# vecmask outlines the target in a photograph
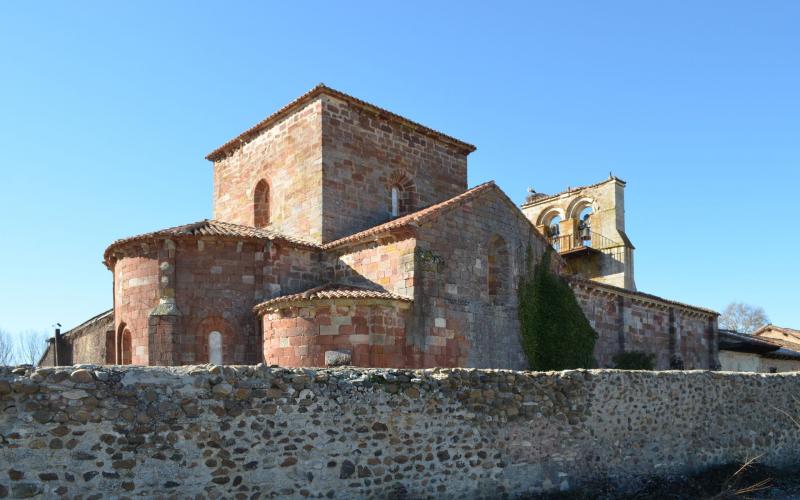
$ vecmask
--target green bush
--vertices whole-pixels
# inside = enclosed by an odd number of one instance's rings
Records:
[[[615,368],[626,370],[654,370],[655,362],[655,354],[642,352],[643,351],[629,351],[616,354],[612,359]]]
[[[547,250],[541,261],[531,273],[532,261],[530,249],[528,255],[528,271],[521,276],[519,288],[519,310],[523,347],[531,370],[559,370],[583,368],[590,368],[594,366],[593,353],[597,335],[587,320],[570,287],[564,279],[552,272],[550,268],[551,250]]]

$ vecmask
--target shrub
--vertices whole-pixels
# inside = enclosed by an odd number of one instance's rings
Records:
[[[531,275],[532,255],[529,248],[528,255],[528,272],[522,275],[519,286],[519,313],[521,325],[522,344],[531,370],[559,370],[594,367],[593,353],[597,335],[586,318],[571,288],[565,280],[550,270],[551,251],[549,248]]]
[[[616,369],[631,370],[653,370],[655,365],[655,354],[642,352],[643,351],[629,351],[616,354],[612,359],[612,361]]]

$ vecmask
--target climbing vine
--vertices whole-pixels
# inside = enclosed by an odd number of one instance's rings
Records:
[[[594,366],[593,353],[597,335],[587,320],[570,287],[564,279],[552,272],[550,265],[552,251],[548,249],[538,265],[533,266],[532,251],[528,249],[528,272],[522,274],[519,286],[519,312],[523,347],[531,370],[558,370],[582,368],[590,368]]]

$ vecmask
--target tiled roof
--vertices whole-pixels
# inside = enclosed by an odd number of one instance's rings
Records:
[[[326,94],[343,100],[377,114],[391,121],[398,122],[415,130],[420,133],[451,144],[469,153],[475,150],[475,146],[452,137],[362,100],[331,88],[320,83],[308,92],[302,95],[241,134],[205,156],[207,160],[216,161],[229,152],[238,148],[242,144],[248,142],[258,135],[261,131],[283,118],[299,107],[309,102],[321,94]]]
[[[756,353],[765,353],[779,350],[781,346],[772,342],[750,335],[720,328],[718,344],[720,349],[730,351]]]
[[[766,353],[762,355],[763,357],[777,359],[785,359],[800,360],[800,352],[790,349],[782,347],[778,350]]]
[[[713,310],[683,303],[667,299],[654,295],[638,291],[635,291],[575,276],[571,276],[568,280],[591,287],[605,289],[618,294],[630,296],[642,300],[649,300],[693,310],[717,316],[720,314]]]
[[[524,202],[521,206],[524,207],[532,205],[564,195],[580,191],[586,189],[597,187],[611,181],[621,182],[623,185],[627,184],[623,180],[615,176],[611,175],[608,179],[589,185],[577,187],[569,187],[565,190],[555,194],[549,195],[541,193],[537,193],[532,200]]]
[[[313,248],[319,248],[316,244],[281,234],[271,230],[206,219],[194,223],[173,227],[118,240],[109,245],[104,254],[104,259],[108,262],[112,249],[122,244],[139,240],[164,237],[172,238],[206,236],[221,236],[248,239],[263,239],[284,241],[295,245]]]
[[[396,300],[410,303],[412,299],[397,294],[350,285],[329,283],[298,293],[277,297],[259,304],[254,307],[254,311],[258,312],[278,305],[292,302],[325,299],[373,299]]]
[[[417,226],[425,223],[452,209],[457,207],[479,195],[479,194],[496,187],[494,181],[490,181],[472,188],[454,197],[439,203],[387,222],[357,233],[338,239],[322,245],[322,248],[326,250],[346,244],[358,241],[394,230],[402,227],[411,226]]]
[[[113,320],[114,309],[110,309],[93,317],[85,321],[77,326],[73,328],[68,331],[64,332],[63,336],[72,336],[84,329],[100,321],[109,319]]]
[[[764,339],[790,349],[800,351],[800,330],[783,327],[779,327],[769,324],[757,330],[753,335],[754,336]],[[766,337],[762,337],[767,331],[775,331],[780,333],[787,338]]]
[[[796,337],[800,341],[800,330],[784,327],[779,327],[772,324],[768,324],[760,328],[752,334],[757,336],[767,331],[772,330],[777,331],[786,335]]]

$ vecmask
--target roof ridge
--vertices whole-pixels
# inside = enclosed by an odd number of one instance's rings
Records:
[[[206,156],[206,160],[215,161],[228,152],[236,149],[242,144],[251,140],[267,127],[282,118],[297,107],[307,103],[319,95],[326,94],[342,99],[385,116],[393,121],[402,123],[424,134],[452,144],[470,152],[476,150],[475,146],[414,121],[373,104],[332,88],[323,83],[319,83],[311,89],[280,108],[253,126],[238,135],[213,151]]]
[[[338,239],[325,243],[320,247],[324,250],[328,250],[342,245],[360,240],[369,236],[377,235],[396,228],[405,227],[413,224],[422,225],[456,207],[492,186],[496,186],[495,182],[491,180],[473,187],[464,192],[440,202],[421,209],[411,213]]]

